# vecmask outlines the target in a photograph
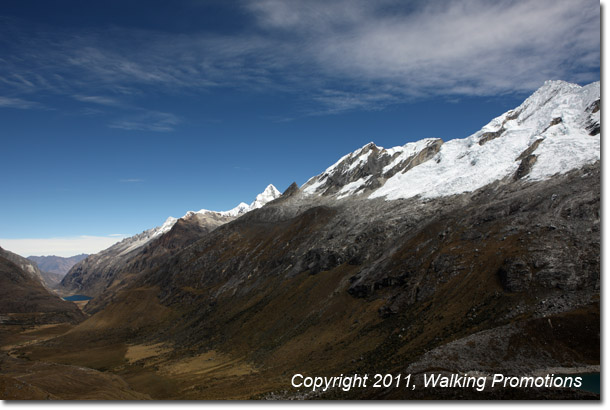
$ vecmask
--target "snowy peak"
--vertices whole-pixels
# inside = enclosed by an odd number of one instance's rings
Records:
[[[261,207],[273,200],[278,198],[282,195],[271,183],[262,193],[258,194],[254,202],[249,205],[242,202],[234,208],[227,211],[212,211],[204,209],[197,211],[189,211],[181,218],[168,217],[162,225],[145,231],[141,233],[125,239],[109,248],[108,249],[115,251],[120,255],[125,255],[136,250],[141,248],[153,240],[170,231],[180,219],[190,219],[194,216],[211,216],[216,222],[225,223],[250,211]]]
[[[415,166],[432,158],[438,151],[444,142],[440,139],[431,138],[388,149],[380,147],[371,142],[359,149],[343,157],[321,174],[312,178],[303,185],[303,192],[308,195],[315,195],[334,196],[338,198],[372,192],[373,190],[382,186],[387,179],[400,172],[405,172]]]
[[[155,233],[154,231],[153,237],[159,236],[166,232],[168,232],[175,224],[178,220],[178,218],[176,218],[169,216],[166,220],[163,225],[157,228],[155,228]]]
[[[154,239],[170,231],[172,227],[176,224],[179,218],[168,217],[162,225],[145,231],[137,235],[125,239],[109,248],[116,249],[120,255],[124,255],[142,247]]]
[[[381,187],[371,194],[370,198],[382,197],[392,199],[415,197],[430,198],[470,192],[499,180],[542,180],[600,160],[599,113],[600,89],[598,82],[583,87],[559,81],[552,81],[546,83],[518,107],[494,119],[479,131],[467,138],[451,140],[444,144],[433,159],[391,178]]]
[[[243,202],[242,202],[233,209],[226,211],[212,211],[204,209],[195,212],[199,214],[206,214],[213,213],[224,216],[231,216],[235,217],[240,216],[252,210],[260,208],[267,203],[280,197],[281,193],[271,184],[269,184],[264,191],[257,195],[254,201],[249,205]],[[186,217],[193,213],[193,211],[189,211],[185,216]]]
[[[245,213],[249,211],[250,209],[249,205],[243,202],[242,202],[233,208],[231,210],[218,212],[220,215],[231,216],[235,216],[235,217]]]
[[[276,189],[277,188],[270,183],[263,192],[257,195],[254,201],[249,206],[250,210],[257,209],[263,206],[267,203],[280,197],[281,193]]]
[[[324,172],[312,178],[301,187],[305,195],[330,196],[339,199],[354,196],[391,199],[416,197],[429,198],[470,192],[496,181],[535,180],[546,179],[596,161],[600,160],[600,83],[596,82],[583,87],[561,81],[548,81],[518,107],[507,112],[491,121],[475,134],[463,139],[455,139],[444,143],[441,139],[425,139],[402,146],[386,149],[371,143],[341,158]]]
[[[505,132],[518,129],[527,131],[533,134],[543,134],[554,126],[558,126],[554,131],[568,132],[578,128],[582,128],[588,121],[599,124],[600,82],[590,84],[584,87],[561,81],[548,81],[518,107],[494,119],[477,134],[480,138],[479,144],[482,145],[489,140],[500,136]]]

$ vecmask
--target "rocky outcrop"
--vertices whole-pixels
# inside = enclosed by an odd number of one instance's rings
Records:
[[[402,147],[395,147],[391,149],[386,149],[377,146],[373,143],[369,143],[360,149],[342,158],[323,173],[307,181],[300,189],[308,195],[331,196],[340,198],[356,194],[366,194],[382,186],[387,179],[398,173],[402,173],[429,160],[437,154],[443,143],[442,139],[427,139],[414,143],[409,143]]]
[[[282,194],[282,197],[286,198],[294,195],[300,191],[299,186],[295,183],[297,182],[293,182]]]
[[[531,154],[522,159],[516,172],[515,171],[514,179],[516,180],[520,179],[529,174],[534,164],[535,164],[538,156]]]

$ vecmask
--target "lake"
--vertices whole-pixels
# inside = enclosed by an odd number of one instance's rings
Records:
[[[70,301],[86,301],[91,299],[93,298],[85,295],[70,295],[72,296],[64,297],[63,300]]]

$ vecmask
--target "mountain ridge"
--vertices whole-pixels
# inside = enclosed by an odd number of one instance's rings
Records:
[[[168,347],[169,351],[126,368],[121,359],[103,367],[133,380],[145,374],[171,378],[173,391],[142,387],[153,398],[223,398],[228,390],[239,397],[309,398],[305,392],[290,388],[286,378],[293,374],[406,373],[471,372],[518,374],[594,368],[600,364],[600,321],[601,165],[599,153],[599,82],[585,87],[550,81],[518,107],[496,118],[468,138],[457,140],[428,139],[387,150],[370,143],[342,158],[300,187],[293,183],[282,196],[237,217],[209,211],[191,213],[175,222],[166,232],[127,254],[108,254],[95,266],[84,261],[70,273],[76,289],[95,289],[95,296],[85,308],[91,317],[52,343],[98,350],[103,343]],[[482,398],[469,390],[416,391],[367,389],[348,392],[336,390],[323,393],[318,398]],[[578,392],[520,389],[488,392],[486,397],[556,398],[577,396]],[[209,373],[196,366],[221,356],[214,368],[248,369],[242,373]],[[176,365],[185,372],[175,379],[160,369]],[[51,348],[34,347],[36,358],[55,354]]]
[[[83,293],[89,296],[98,296],[117,280],[116,274],[126,274],[126,270],[143,268],[141,261],[137,259],[143,255],[147,261],[143,266],[149,266],[169,253],[175,252],[177,245],[184,246],[201,235],[205,235],[223,224],[231,221],[238,217],[261,207],[266,203],[275,199],[282,194],[270,183],[262,193],[258,194],[254,201],[249,206],[243,203],[228,211],[212,211],[203,209],[197,212],[189,211],[181,218],[168,217],[164,224],[128,238],[96,254],[90,256],[73,266],[58,286],[58,290],[63,294],[74,293]],[[167,234],[173,237],[173,241],[166,238]]]
[[[359,149],[342,157],[322,173],[311,178],[300,187],[303,192],[310,195],[330,195],[340,199],[353,195],[365,195],[371,198],[383,197],[389,200],[419,196],[423,199],[469,192],[505,178],[525,178],[535,180],[546,179],[557,173],[563,173],[600,159],[600,110],[600,82],[582,86],[561,81],[548,81],[519,106],[493,119],[471,136],[461,139],[453,139],[446,142],[439,138],[428,138],[387,149],[378,146],[371,142]]]
[[[0,247],[0,324],[13,324],[29,326],[36,324],[47,324],[68,322],[75,323],[82,321],[85,317],[75,304],[62,300],[56,295],[50,292],[44,285],[42,277],[35,272],[34,268],[28,269],[30,261]]]
[[[69,257],[62,257],[54,255],[32,256],[27,257],[27,259],[34,261],[41,270],[45,272],[58,274],[64,276],[73,265],[87,257],[89,254],[82,254],[76,255]]]
[[[50,289],[54,289],[61,281],[70,269],[77,263],[86,258],[89,254],[81,254],[70,257],[60,257],[55,255],[39,256],[29,256],[27,259],[35,262],[41,271],[41,273],[45,286]]]

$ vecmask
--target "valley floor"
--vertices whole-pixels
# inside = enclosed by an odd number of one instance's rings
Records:
[[[275,367],[262,368],[242,357],[219,351],[183,351],[165,343],[128,343],[113,339],[85,340],[74,336],[76,326],[64,323],[32,326],[0,325],[0,397],[4,400],[40,400],[47,399],[90,400],[211,399],[215,400],[276,399],[464,399],[597,399],[600,395],[568,389],[501,390],[478,392],[461,389],[422,389],[414,392],[394,389],[361,389],[356,395],[336,389],[323,394],[291,388],[289,381],[293,374],[280,364]],[[444,372],[442,361],[452,360],[466,344],[481,343],[481,351],[490,350],[483,346],[487,339],[484,334],[444,345],[431,351],[408,368],[416,377],[424,371]],[[579,368],[541,369],[538,373],[600,372],[599,364]],[[554,318],[556,325],[563,326],[586,317],[595,316],[596,304],[562,323],[559,318]],[[496,335],[501,335],[501,330],[495,330]]]
[[[0,348],[0,398],[4,400],[60,399],[77,400],[99,399],[107,400],[178,399],[249,399],[262,392],[281,388],[283,384],[267,372],[261,372],[243,359],[229,356],[220,352],[210,351],[190,357],[176,357],[172,348],[162,344],[144,345],[117,343],[99,343],[84,347],[72,346],[62,346],[58,348],[45,347],[44,342],[70,332],[74,326],[67,324],[26,327],[15,325],[0,325],[2,344]]]

